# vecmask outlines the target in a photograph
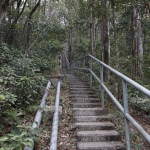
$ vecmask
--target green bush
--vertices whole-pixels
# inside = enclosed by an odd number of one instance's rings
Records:
[[[39,98],[41,92],[44,88],[43,84],[44,84],[46,80],[45,79],[44,77],[39,75],[40,76],[32,74],[32,76],[21,76],[17,78],[17,85],[15,93],[16,93],[18,100],[16,104],[21,106],[23,105],[24,107],[29,105],[30,104],[34,104],[40,97]]]
[[[31,127],[18,125],[18,126],[15,127],[11,132],[12,133],[6,134],[0,138],[0,148],[1,146],[0,150],[23,150],[25,146],[32,147],[33,147],[33,140],[35,141],[39,140],[38,139],[36,135],[39,135],[40,131],[40,130],[36,128],[33,130],[31,130]],[[33,136],[33,132],[34,134],[36,136]]]

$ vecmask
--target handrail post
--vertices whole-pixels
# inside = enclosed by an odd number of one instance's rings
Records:
[[[101,107],[104,108],[104,90],[102,86],[103,82],[103,66],[104,65],[100,64],[100,91],[101,103]]]
[[[124,110],[124,114],[128,114],[129,112],[128,105],[128,101],[127,86],[127,82],[124,80],[122,80],[123,95]],[[128,119],[125,117],[124,116],[125,126],[126,142],[126,149],[129,150],[130,150],[130,146],[131,148],[130,143],[130,128]]]
[[[92,58],[90,56],[90,88],[92,88],[92,75],[91,70],[92,72]]]

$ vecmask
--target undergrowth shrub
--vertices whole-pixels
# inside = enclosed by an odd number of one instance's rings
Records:
[[[0,138],[0,148],[1,146],[0,150],[23,150],[25,146],[32,147],[33,147],[33,140],[36,141],[38,141],[38,136],[41,131],[39,130],[41,129],[36,128],[33,130],[31,130],[31,128],[32,127],[19,125],[17,126],[11,130],[11,132]],[[34,132],[34,137],[33,135]]]
[[[5,44],[1,44],[0,47],[0,59],[1,57],[0,64],[0,116],[1,120],[0,129],[0,136],[1,136],[12,131],[16,125],[20,124],[24,116],[27,112],[30,105],[39,105],[40,100],[46,85],[46,80],[43,74],[38,72],[37,74],[36,71],[38,68],[38,63],[39,63],[36,58],[32,57],[31,59],[28,55],[28,57],[24,57],[23,53],[17,49],[13,48],[11,48]],[[48,64],[47,66],[50,66],[51,68],[54,66]],[[45,61],[50,58],[45,59]],[[21,112],[21,116],[19,115]]]

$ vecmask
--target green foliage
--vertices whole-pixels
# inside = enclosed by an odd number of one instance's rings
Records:
[[[22,76],[18,78],[17,83],[16,94],[18,97],[17,105],[21,105],[23,104],[25,108],[26,104],[27,104],[27,105],[35,103],[36,100],[39,99],[39,94],[42,90],[43,89],[44,89],[43,83],[45,82],[45,78],[41,76],[34,76],[34,73],[33,76]]]
[[[128,91],[129,100],[130,104],[137,107],[146,112],[149,114],[150,114],[150,98],[149,98],[145,95],[141,93],[133,88],[130,88],[129,93]]]
[[[63,49],[63,42],[66,42],[66,31],[62,23],[62,19],[64,16],[59,16],[59,11],[60,8],[62,12],[67,11],[62,7],[58,8],[58,3],[50,2],[58,11],[45,13],[43,9],[48,10],[46,5],[37,9],[40,11],[35,11],[32,15],[30,19],[28,17],[32,10],[35,6],[35,2],[31,1],[27,1],[26,6],[24,1],[17,1],[6,13],[6,18],[4,18],[1,28],[0,55],[0,116],[1,120],[0,129],[0,137],[5,133],[9,133],[0,139],[0,144],[1,150],[6,149],[18,150],[23,149],[24,145],[32,146],[30,137],[32,137],[32,133],[29,129],[21,128],[14,128],[17,124],[21,124],[24,119],[27,112],[34,113],[35,109],[36,110],[44,90],[46,81],[44,75],[46,72],[51,73],[55,68],[57,64],[55,60],[57,55],[61,53]],[[23,11],[23,4],[26,7]],[[60,17],[60,22],[56,17]]]
[[[43,75],[35,72],[37,68],[37,63],[40,63],[34,60],[34,58],[26,58],[22,57],[22,54],[16,49],[12,49],[7,46],[4,44],[2,44],[3,52],[1,48],[2,52],[0,56],[4,59],[1,59],[0,72],[0,114],[1,122],[7,128],[8,124],[9,126],[10,124],[13,129],[13,126],[18,124],[21,120],[18,114],[21,113],[25,113],[27,107],[30,105],[36,104],[41,97],[42,92],[45,87],[46,80],[45,79]],[[4,134],[3,133],[4,126],[0,125],[0,134]]]
[[[31,128],[27,126],[23,126],[19,125],[17,126],[11,131],[12,132],[1,137],[0,138],[0,148],[1,146],[0,150],[21,150],[25,147],[23,146],[33,147],[33,140],[35,141],[39,140],[38,139],[36,135],[38,135],[40,130],[36,128],[33,130],[29,129]],[[34,132],[34,137],[33,135]]]
[[[75,47],[73,52],[72,53],[72,59],[74,60],[89,53],[89,46],[90,42],[89,39],[85,38],[83,38],[79,41],[81,42],[79,44],[78,39],[74,39],[74,41],[76,45],[76,47]]]

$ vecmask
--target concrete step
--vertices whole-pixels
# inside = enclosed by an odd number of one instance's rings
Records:
[[[67,80],[69,80],[69,82],[75,82],[77,81],[84,82],[77,78],[72,78]]]
[[[105,121],[109,121],[110,119],[110,117],[106,115],[101,115],[103,116],[74,116],[74,122],[96,122]]]
[[[98,108],[73,108],[74,117],[75,116],[91,116],[102,115],[106,115],[107,114],[107,110],[106,109]]]
[[[88,130],[86,131],[100,130],[113,130],[114,128],[114,124],[110,122],[76,122],[78,123],[74,123],[74,124],[76,127],[78,131],[85,131]]]
[[[82,86],[86,86],[89,87],[89,84],[80,82],[73,82],[75,83],[70,83],[69,85],[70,87],[74,86],[78,86],[78,87]]]
[[[78,142],[77,146],[77,150],[126,150],[126,149],[125,145],[121,142],[117,141],[113,142]]]
[[[102,105],[99,103],[72,103],[72,107],[75,108],[98,108]]]
[[[86,99],[91,98],[97,98],[96,94],[89,94],[91,95],[87,94],[81,94],[83,95],[78,94],[80,95],[74,94],[70,94],[70,99],[82,98]]]
[[[88,88],[90,86],[88,85],[77,85],[73,84],[75,85],[69,85],[70,88]]]
[[[81,81],[77,80],[72,81],[68,82],[71,83],[68,85],[88,85],[88,86],[90,85],[86,82]]]
[[[92,131],[77,131],[76,138],[77,136],[77,141],[80,142],[97,142],[102,141],[100,142],[109,141],[113,141],[111,142],[115,141],[119,141],[120,139],[120,135],[117,131],[113,130],[96,130]]]
[[[85,87],[81,88],[83,87],[79,88],[70,88],[70,91],[80,91],[78,90],[83,91],[94,91],[88,87],[83,88]]]
[[[77,82],[69,82],[69,86],[75,86],[73,85],[79,86],[79,87],[84,85],[85,86],[86,85],[89,89],[90,86],[91,85],[86,82],[81,82],[75,81]]]
[[[97,98],[74,98],[76,99],[71,99],[71,102],[74,103],[99,103],[101,101]]]
[[[84,94],[83,95],[87,94],[92,95],[92,94],[95,95],[95,92],[91,90],[90,92],[90,90],[84,91],[83,91],[79,89],[78,91],[76,90],[75,92],[74,90],[70,91],[70,94],[73,95],[78,94],[76,95],[82,94],[80,95]]]

